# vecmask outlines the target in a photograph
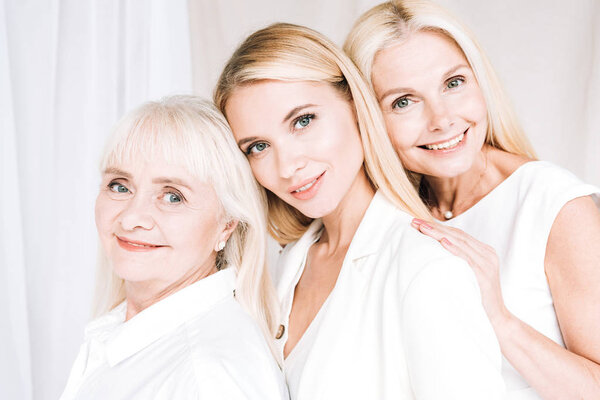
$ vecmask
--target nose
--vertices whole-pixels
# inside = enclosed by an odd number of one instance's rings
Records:
[[[128,200],[126,200],[128,203],[121,213],[120,218],[120,223],[123,229],[127,231],[132,231],[138,229],[151,230],[154,226],[154,221],[151,210],[153,206],[151,199],[146,196],[143,196],[138,193]]]
[[[444,132],[452,126],[452,120],[451,116],[450,111],[447,104],[441,99],[437,100],[428,102],[428,129],[432,132]]]
[[[296,172],[306,166],[306,159],[302,145],[298,143],[293,144],[289,143],[286,145],[280,146],[277,152],[277,166],[280,176],[285,179],[293,177]]]

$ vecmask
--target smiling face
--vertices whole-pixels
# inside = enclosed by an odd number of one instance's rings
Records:
[[[106,254],[118,276],[128,282],[145,282],[150,286],[163,289],[191,279],[196,280],[215,272],[215,244],[228,238],[229,231],[222,219],[222,208],[212,187],[189,174],[184,168],[170,164],[159,158],[155,161],[131,163],[109,167],[103,172],[101,189],[96,201],[96,223],[101,242]]]
[[[395,149],[407,169],[427,176],[440,177],[454,177],[466,172],[475,165],[484,143],[487,129],[487,112],[484,98],[474,74],[462,52],[454,42],[441,33],[423,31],[410,34],[406,40],[382,50],[375,57],[372,72],[372,80],[376,95],[383,113],[387,128]]]
[[[346,99],[329,84],[310,82],[288,82],[269,80],[239,87],[234,90],[226,105],[226,113],[238,145],[247,156],[256,179],[264,187],[308,217],[317,218],[328,215],[336,209],[358,178],[359,174],[363,174],[363,151],[359,132],[351,102]]]

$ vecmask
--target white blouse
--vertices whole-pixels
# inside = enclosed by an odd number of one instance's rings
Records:
[[[399,210],[380,193],[376,193],[364,216],[349,248],[335,286],[327,300],[326,307],[319,312],[317,333],[309,339],[310,345],[303,346],[304,336],[297,345],[302,352],[298,360],[295,347],[291,354],[293,366],[285,362],[286,378],[289,384],[291,398],[295,400],[351,399],[488,400],[503,398],[504,384],[500,373],[501,355],[494,333],[482,307],[479,289],[471,268],[462,260],[449,254],[441,245],[410,227],[411,216]],[[304,261],[310,247],[319,237],[323,223],[316,219],[302,238],[283,249],[274,276],[282,307],[285,331],[278,343],[281,354],[287,337],[287,329],[295,287],[304,267]],[[312,324],[304,335],[311,334]]]
[[[558,213],[567,202],[581,196],[594,195],[598,201],[600,190],[596,187],[583,183],[571,173],[548,162],[532,161],[524,164],[470,209],[445,223],[450,226],[459,228],[475,238],[495,248],[500,259],[500,275],[502,291],[506,306],[513,314],[541,333],[564,347],[564,344],[554,309],[553,301],[545,273],[544,262],[547,242],[551,228]],[[529,386],[507,360],[503,359],[502,373],[506,382],[510,399],[542,399],[539,395]]]
[[[94,400],[145,399],[267,399],[280,400],[289,398],[282,374],[272,356],[257,324],[243,310],[233,295],[235,276],[234,268],[227,268],[203,279],[154,304],[125,322],[126,302],[121,304],[107,314],[89,323],[86,328],[85,341],[74,364],[61,400],[78,399]]]

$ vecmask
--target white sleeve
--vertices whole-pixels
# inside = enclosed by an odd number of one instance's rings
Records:
[[[505,388],[501,373],[501,355],[499,346],[492,327],[484,311],[476,279],[469,265],[458,257],[451,256],[441,258],[429,263],[413,278],[403,298],[402,315],[405,347],[410,378],[416,399],[421,400],[453,399],[460,400],[501,399],[505,397]]]

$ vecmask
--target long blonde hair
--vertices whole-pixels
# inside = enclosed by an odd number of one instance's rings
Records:
[[[147,160],[158,154],[163,156],[168,163],[183,166],[194,176],[214,187],[226,219],[239,221],[224,249],[217,254],[217,267],[222,268],[235,268],[237,273],[235,298],[259,324],[273,351],[273,339],[279,319],[277,301],[268,273],[266,263],[266,203],[263,192],[253,176],[247,161],[239,151],[225,119],[211,103],[194,96],[171,96],[156,102],[149,102],[128,114],[119,121],[108,141],[101,160],[101,172],[126,161]],[[125,299],[124,282],[112,270],[101,248],[95,300],[95,313],[99,315],[113,308]]]
[[[354,25],[345,42],[344,50],[354,62],[372,87],[372,66],[377,53],[381,50],[403,41],[412,33],[420,31],[432,31],[441,33],[457,44],[467,59],[476,77],[486,102],[487,108],[488,126],[485,143],[504,151],[534,159],[536,158],[535,152],[519,124],[513,109],[491,64],[471,31],[445,9],[427,0],[393,0],[373,7],[361,16]]]
[[[319,33],[306,27],[282,23],[278,23],[255,32],[246,39],[229,59],[218,81],[214,95],[215,104],[225,114],[226,103],[236,88],[264,80],[307,81],[327,83],[337,89],[353,103],[365,154],[365,170],[372,186],[379,190],[399,208],[415,216],[429,219],[430,215],[408,178],[390,142],[381,113],[372,91],[350,59],[328,39]],[[269,227],[271,235],[282,244],[298,239],[305,231],[312,220],[267,191]]]

